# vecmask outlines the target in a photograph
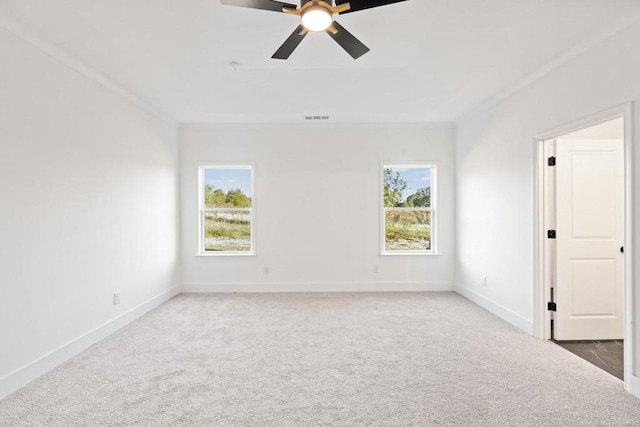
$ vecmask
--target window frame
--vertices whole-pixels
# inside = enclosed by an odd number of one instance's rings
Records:
[[[251,162],[207,162],[198,164],[198,250],[196,256],[209,257],[248,256],[256,256],[256,237],[255,233],[256,225],[256,199],[255,195],[256,191],[255,180],[255,163]],[[205,213],[211,212],[246,211],[250,211],[251,224],[250,229],[251,236],[250,241],[251,246],[249,251],[205,251],[205,235],[204,231],[205,223]],[[206,208],[204,195],[205,185],[205,171],[209,169],[245,169],[251,171],[251,208]]]
[[[422,256],[439,255],[437,248],[437,198],[438,194],[437,187],[437,174],[438,162],[428,161],[385,161],[380,163],[379,174],[380,183],[379,188],[380,225],[380,256]],[[430,168],[431,206],[427,208],[388,208],[384,206],[384,169],[393,169],[396,168]],[[394,251],[386,250],[386,212],[395,210],[400,211],[425,211],[431,213],[431,238],[429,250],[398,250]]]

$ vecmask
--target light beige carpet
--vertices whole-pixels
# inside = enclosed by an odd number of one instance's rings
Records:
[[[556,345],[529,337],[456,294],[385,294],[181,295],[0,402],[0,426],[13,426],[477,426],[640,426],[640,401],[624,392],[622,382]]]

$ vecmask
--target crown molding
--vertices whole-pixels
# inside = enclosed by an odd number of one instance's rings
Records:
[[[43,38],[15,23],[10,21],[5,17],[0,16],[0,29],[23,42],[28,44],[77,73],[107,89],[109,91],[121,97],[140,109],[169,124],[177,127],[179,123],[175,118],[135,95],[94,68],[89,66]]]

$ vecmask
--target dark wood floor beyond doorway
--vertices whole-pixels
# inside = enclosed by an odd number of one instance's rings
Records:
[[[614,341],[554,341],[560,346],[593,364],[597,366],[623,381],[624,369],[623,355],[624,353],[624,345],[622,340]]]

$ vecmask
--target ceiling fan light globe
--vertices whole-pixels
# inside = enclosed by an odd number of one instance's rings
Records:
[[[302,25],[308,30],[314,32],[319,32],[327,30],[331,26],[333,22],[333,18],[331,13],[324,7],[319,6],[317,7],[311,7],[306,10],[303,14],[301,18]]]

